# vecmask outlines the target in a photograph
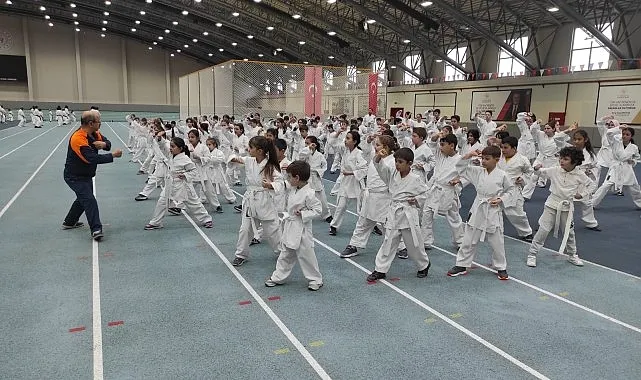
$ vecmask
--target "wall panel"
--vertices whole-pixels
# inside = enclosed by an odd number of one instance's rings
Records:
[[[189,116],[196,116],[201,114],[200,107],[200,97],[199,80],[199,76],[198,72],[190,74],[188,77],[189,83],[189,91],[188,108]]]
[[[183,76],[179,78],[179,83],[180,105],[180,116],[181,120],[185,120],[189,115],[189,81],[188,76]]]
[[[200,101],[200,107],[201,113],[209,115],[215,113],[214,100],[214,75],[213,68],[208,68],[203,70],[199,71],[199,79],[200,83],[199,87],[200,93],[199,97]]]
[[[169,103],[166,98],[165,61],[163,52],[159,49],[149,50],[146,46],[134,41],[127,41],[126,47],[127,63],[128,88],[129,92],[129,103],[156,104],[165,104]]]
[[[80,32],[79,39],[81,78],[84,99],[90,99],[95,102],[114,103],[124,103],[124,82],[122,66],[122,56],[120,40],[116,39],[101,38],[99,35],[91,32]]]

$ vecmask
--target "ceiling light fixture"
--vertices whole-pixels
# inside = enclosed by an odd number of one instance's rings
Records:
[[[135,20],[135,24],[139,25],[141,22],[139,20]]]
[[[330,4],[336,3],[336,0],[327,0],[327,3]]]
[[[109,16],[110,13],[106,11],[102,13],[105,15],[103,16]]]
[[[178,25],[178,22],[177,21],[173,21],[172,23],[174,26]]]
[[[183,15],[185,16],[189,14],[189,12],[185,10],[183,10],[182,12],[182,16]]]
[[[79,22],[78,21],[74,21],[74,25],[77,25],[75,26],[79,25]]]
[[[185,48],[189,48],[189,45],[185,44],[184,47]]]
[[[52,27],[55,25],[51,22],[50,22],[47,24],[51,27]]]
[[[81,30],[79,28],[75,28],[75,31],[78,32]]]
[[[330,31],[326,33],[330,36],[335,36],[336,34],[336,32],[334,31]]]
[[[372,25],[370,24],[376,23],[376,20],[372,19],[368,19],[365,21],[366,23]]]
[[[75,8],[76,6],[76,4],[72,3],[70,5],[71,8]]]
[[[106,28],[105,29],[104,27],[100,29],[104,32],[106,31]]]
[[[260,54],[259,52],[258,57],[262,57],[261,58],[264,56],[261,52]]]
[[[299,45],[303,45],[307,42],[303,41],[299,41],[299,43],[298,41]]]
[[[179,49],[175,50],[179,53],[181,52],[181,49]]]
[[[195,43],[199,42],[198,41],[198,40],[194,38],[192,41]]]
[[[423,7],[427,7],[433,5],[433,2],[431,1],[425,1],[419,4]]]
[[[253,39],[255,37],[252,35],[247,35],[248,40],[249,39]]]
[[[49,21],[50,17],[49,15],[45,15],[44,17],[47,21],[48,19]]]
[[[170,32],[170,30],[169,29],[165,29],[164,33],[165,32],[167,34],[171,33]]]
[[[105,1],[105,5],[109,6],[110,4],[111,6],[111,1],[107,1],[109,0]]]
[[[47,9],[43,6],[39,6],[41,7],[39,8],[41,11],[45,11]]]
[[[203,33],[204,36],[208,36],[210,34],[206,31],[204,32]]]
[[[233,11],[232,16],[237,17],[239,16],[239,13],[238,12],[234,12]]]
[[[555,6],[551,7],[547,9],[549,12],[555,12],[559,11],[559,8]]]
[[[151,4],[152,2],[152,0],[146,0],[146,3]]]
[[[223,24],[219,22],[214,25],[217,27],[222,27]]]
[[[209,57],[213,56],[213,53],[209,53],[208,55]]]
[[[238,43],[234,42],[230,45],[235,46],[237,46],[237,44]]]
[[[299,14],[295,14],[291,16],[293,17],[292,18],[296,19],[300,19],[302,16]]]
[[[408,39],[404,39],[402,42],[406,44],[410,43],[411,41]]]
[[[159,35],[158,40],[162,40],[165,38],[161,36],[160,37]]]
[[[153,41],[153,45],[157,45],[158,43],[155,41]]]
[[[276,48],[276,51],[280,52],[284,49],[281,48]]]
[[[136,32],[136,28],[131,28],[131,32]]]
[[[108,21],[107,20],[103,20],[102,22],[104,25],[108,24]]]
[[[173,57],[174,57],[174,53],[171,53],[170,56]]]
[[[139,12],[141,15],[146,15],[146,12],[142,10]]]
[[[105,37],[105,34],[103,34],[99,35],[103,38]]]
[[[72,17],[76,18],[78,15],[77,13],[72,13]]]
[[[334,59],[335,57],[331,55],[327,57],[330,59]]]
[[[274,29],[274,27],[272,26],[268,26],[266,29],[270,31],[273,31]]]
[[[225,50],[223,48],[219,48],[219,52],[223,52]]]

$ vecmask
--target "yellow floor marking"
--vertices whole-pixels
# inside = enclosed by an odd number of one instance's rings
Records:
[[[547,300],[550,298],[546,295],[542,296],[540,296],[539,299],[542,300]]]
[[[324,345],[324,342],[319,340],[320,341],[316,341],[310,342],[309,346],[310,345],[312,347],[319,347]]]
[[[430,317],[430,318],[425,319],[424,321],[429,324],[434,323],[438,320],[435,318]]]
[[[275,350],[274,353],[277,354],[285,354],[290,352],[289,348],[283,348],[281,349]]]
[[[560,296],[565,297],[569,295],[570,293],[566,291],[559,293]]]
[[[456,313],[449,316],[453,319],[456,319],[461,317],[464,316],[460,313]]]

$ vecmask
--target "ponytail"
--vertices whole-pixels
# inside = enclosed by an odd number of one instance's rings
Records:
[[[273,175],[274,171],[280,171],[280,165],[278,161],[277,155],[276,148],[273,142],[269,141],[266,137],[262,136],[253,136],[249,141],[249,145],[254,148],[262,150],[266,156],[267,162],[261,173],[263,173],[268,179],[273,180]]]
[[[178,147],[180,148],[182,153],[189,157],[190,155],[189,149],[188,148],[185,142],[182,138],[177,137],[173,137],[171,141]]]

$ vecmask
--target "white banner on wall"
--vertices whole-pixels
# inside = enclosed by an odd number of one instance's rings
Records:
[[[622,123],[635,124],[641,124],[641,85],[617,85],[613,86],[605,86],[599,87],[596,116],[597,119],[607,115],[613,115],[615,119]]]
[[[470,120],[473,120],[475,113],[482,114],[487,111],[491,111],[493,116],[493,120],[500,121],[515,121],[517,113],[530,111],[532,88],[526,89],[517,89],[489,91],[473,91],[471,105]]]

